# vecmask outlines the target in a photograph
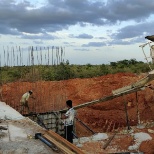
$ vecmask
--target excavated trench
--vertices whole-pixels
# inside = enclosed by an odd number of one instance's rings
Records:
[[[54,111],[64,109],[65,107],[65,100],[69,99],[73,100],[73,106],[75,106],[101,98],[112,94],[112,90],[116,90],[117,89],[131,84],[141,79],[145,74],[140,75],[136,75],[131,73],[119,73],[115,74],[111,74],[99,77],[83,79],[74,79],[56,82],[49,81],[25,82],[17,82],[5,84],[2,87],[2,100],[14,108],[19,111],[20,107],[20,103],[19,102],[22,94],[31,89],[32,89],[34,94],[35,100],[30,99],[29,102],[30,109],[32,112],[41,113]],[[145,88],[145,90],[137,92],[138,100],[136,100],[136,93],[128,94],[111,100],[86,107],[77,110],[77,117],[95,132],[110,132],[120,127],[128,127],[127,118],[125,109],[124,102],[127,102],[127,108],[129,125],[133,126],[138,124],[137,108],[138,108],[140,117],[140,121],[147,121],[154,120],[154,97],[153,92],[150,88]],[[85,128],[79,124],[77,124],[77,131],[79,136],[84,136],[90,132],[87,133]],[[154,82],[151,81],[152,85]]]

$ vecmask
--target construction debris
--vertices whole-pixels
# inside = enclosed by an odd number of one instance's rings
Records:
[[[7,153],[16,154],[47,154],[51,153],[54,154],[55,152],[50,148],[44,144],[40,141],[39,140],[35,140],[33,136],[35,136],[35,132],[39,132],[43,133],[46,131],[36,123],[29,119],[30,118],[25,118],[12,108],[4,103],[5,102],[0,102],[1,107],[2,107],[0,111],[1,124],[0,129],[1,129],[0,134],[0,154],[9,154]],[[9,117],[9,121],[8,119]]]

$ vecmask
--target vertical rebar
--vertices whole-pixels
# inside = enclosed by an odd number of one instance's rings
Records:
[[[6,66],[5,60],[5,56],[6,52],[5,53],[5,48],[3,46],[4,56],[4,66]]]
[[[40,48],[32,46],[29,47],[27,52],[26,53],[25,49],[20,46],[11,47],[11,49],[8,45],[7,48],[3,47],[3,52],[0,56],[0,71],[3,63],[3,65],[8,67],[8,69],[13,66],[17,66],[17,70],[20,71],[20,81],[17,81],[16,86],[17,87],[13,87],[14,84],[11,83],[8,85],[11,92],[7,94],[7,96],[6,101],[9,102],[12,107],[16,107],[19,106],[20,99],[23,94],[27,91],[32,89],[33,90],[34,88],[34,95],[35,93],[35,89],[40,89],[36,91],[38,96],[39,94],[39,100],[38,98],[35,102],[35,99],[32,106],[31,104],[31,109],[33,109],[33,111],[39,111],[44,112],[56,109],[60,109],[65,103],[66,97],[66,91],[64,91],[64,86],[62,82],[58,83],[59,94],[57,95],[56,95],[52,93],[53,87],[52,89],[52,84],[46,89],[45,85],[47,85],[42,82],[38,82],[38,84],[36,82],[37,80],[42,81],[41,72],[43,67],[46,67],[42,65],[48,65],[48,66],[52,64],[53,65],[47,68],[49,69],[55,66],[54,65],[54,64],[58,66],[63,60],[64,62],[64,49],[61,47],[53,47],[55,46],[47,47],[40,47]],[[14,96],[16,90],[20,92],[19,96]],[[2,82],[2,74],[3,72],[1,70],[0,75],[0,82]],[[33,81],[32,83],[26,82],[28,83],[25,83],[25,79],[28,81]],[[25,65],[27,65],[28,69],[24,67],[19,67]],[[47,106],[43,106],[43,101],[46,105]],[[40,63],[40,66],[36,66],[36,65]],[[49,81],[49,86],[51,82],[52,81]],[[36,103],[40,105],[36,106]],[[51,50],[51,54],[50,56],[50,52]],[[24,112],[25,114],[25,109]]]
[[[52,46],[52,67],[54,64],[54,55],[53,54],[54,46]]]
[[[50,58],[49,51],[49,47],[47,47],[48,53],[48,67],[50,65],[49,60],[50,59],[49,56]]]
[[[123,96],[124,98],[124,105],[125,109],[126,119],[127,129],[130,130],[131,128],[129,122],[128,114],[127,109],[127,104],[125,96]]]
[[[138,124],[142,123],[140,121],[140,116],[138,103],[138,95],[137,90],[135,94],[136,94],[136,101],[137,113],[137,118]]]

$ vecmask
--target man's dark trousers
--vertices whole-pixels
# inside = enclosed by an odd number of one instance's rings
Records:
[[[64,126],[64,134],[65,140],[66,138],[69,142],[73,143],[73,132],[72,134],[73,130],[73,125],[67,125],[69,126]]]

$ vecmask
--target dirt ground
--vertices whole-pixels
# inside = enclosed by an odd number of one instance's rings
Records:
[[[23,93],[27,91],[32,89],[34,94],[35,99],[30,99],[29,103],[31,111],[36,112],[46,112],[56,110],[65,109],[65,100],[69,99],[73,100],[73,104],[74,106],[102,98],[106,96],[112,95],[112,91],[125,86],[131,84],[144,77],[147,74],[138,75],[130,73],[118,73],[116,74],[111,74],[99,77],[82,79],[74,79],[62,81],[49,81],[25,82],[20,82],[22,81],[12,83],[4,84],[2,88],[2,101],[4,101],[9,105],[13,107],[19,111],[20,105],[19,101]],[[114,132],[118,128],[120,129],[126,127],[129,123],[129,125],[133,126],[137,125],[139,121],[144,122],[154,121],[154,91],[148,88],[144,88],[146,89],[140,91],[119,97],[112,100],[100,103],[82,108],[77,111],[77,117],[85,123],[89,127],[95,132]],[[140,148],[143,152],[151,154],[154,153],[154,134],[153,139],[147,142],[141,144]],[[93,134],[89,131],[78,122],[77,123],[76,132],[78,136],[88,136]],[[127,137],[122,139],[123,145],[128,145],[132,142],[131,138]],[[126,121],[125,102],[127,104],[128,124]],[[120,144],[121,141],[117,140],[117,144]],[[154,80],[150,83],[154,85]],[[98,145],[96,146],[100,147],[98,142]],[[91,146],[90,144],[86,146]],[[136,112],[139,111],[139,114]]]

